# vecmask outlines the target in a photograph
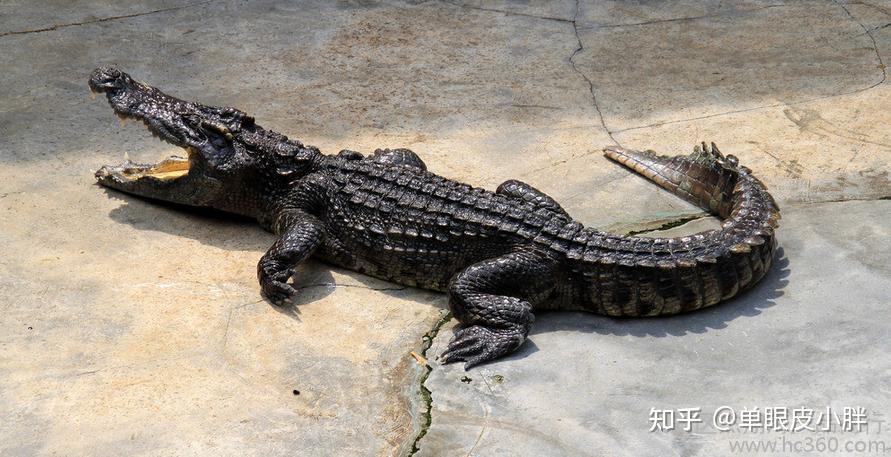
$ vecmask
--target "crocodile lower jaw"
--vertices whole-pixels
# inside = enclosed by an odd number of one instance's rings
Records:
[[[144,164],[136,163],[126,160],[122,163],[116,166],[106,165],[100,168],[96,173],[96,177],[115,180],[122,182],[138,180],[144,178],[149,178],[157,180],[166,181],[174,180],[188,175],[190,168],[190,163],[189,158],[172,155],[154,164]],[[193,152],[189,151],[190,156]]]

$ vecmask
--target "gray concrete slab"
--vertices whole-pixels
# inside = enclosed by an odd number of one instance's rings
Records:
[[[554,196],[582,222],[619,232],[652,228],[701,212],[600,158],[599,148],[613,142],[672,153],[687,152],[695,141],[713,140],[754,169],[783,203],[876,198],[891,195],[886,68],[891,37],[888,1],[726,2],[459,2],[305,2],[228,0],[124,2],[44,0],[0,3],[0,218],[0,311],[0,454],[291,455],[389,455],[408,452],[424,421],[417,380],[423,372],[411,357],[446,305],[443,295],[401,288],[315,263],[305,266],[297,282],[306,287],[296,311],[283,314],[260,300],[253,268],[273,238],[248,222],[186,213],[100,190],[91,175],[101,165],[124,158],[152,162],[171,151],[135,126],[122,129],[103,102],[89,99],[85,78],[98,65],[112,63],[176,95],[209,103],[237,106],[255,115],[261,124],[332,152],[345,148],[410,147],[422,155],[433,171],[491,189],[510,177],[526,180]]]
[[[891,392],[888,388],[891,346],[886,316],[891,305],[890,230],[891,201],[830,203],[787,208],[779,235],[781,247],[776,265],[761,285],[732,301],[700,312],[668,318],[623,320],[576,313],[551,313],[538,316],[529,341],[513,356],[466,371],[459,367],[435,365],[425,384],[432,392],[432,425],[420,443],[420,456],[473,455],[660,456],[768,455],[760,452],[732,452],[731,444],[744,440],[806,442],[880,442],[891,448],[891,431],[881,425],[891,413]],[[745,408],[781,408],[826,411],[827,407],[841,416],[846,407],[866,409],[871,429],[860,432],[762,432],[739,427],[739,421],[725,433],[713,425],[714,410],[728,405],[738,414]],[[651,431],[650,408],[677,410],[700,407],[702,421],[686,432],[678,421],[675,431]],[[452,335],[450,327],[439,333],[428,355],[440,354]],[[828,455],[833,453],[783,452],[778,455]],[[844,455],[875,455],[851,452]]]

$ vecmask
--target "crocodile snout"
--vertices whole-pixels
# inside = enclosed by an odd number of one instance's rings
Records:
[[[97,92],[106,92],[112,90],[120,90],[125,84],[125,74],[116,68],[109,66],[104,66],[98,68],[93,71],[89,79],[89,86],[92,91]]]

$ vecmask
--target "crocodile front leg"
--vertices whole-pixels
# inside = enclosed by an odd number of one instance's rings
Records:
[[[287,283],[295,271],[297,265],[309,257],[322,243],[324,239],[324,227],[321,221],[315,217],[301,210],[285,210],[279,216],[273,231],[281,236],[270,248],[261,259],[258,264],[258,278],[264,295],[273,303],[280,306],[289,301],[296,290]]]
[[[444,364],[464,360],[466,369],[512,352],[522,345],[534,320],[533,307],[549,297],[555,286],[554,272],[556,263],[552,258],[540,253],[522,251],[483,261],[470,266],[455,276],[449,289],[449,306],[455,318],[463,325],[440,358]]]

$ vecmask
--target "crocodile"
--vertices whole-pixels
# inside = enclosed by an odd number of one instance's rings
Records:
[[[582,310],[609,316],[659,316],[690,312],[726,300],[755,285],[769,270],[775,253],[779,208],[762,183],[732,155],[723,155],[713,143],[697,145],[690,155],[667,156],[619,147],[604,148],[605,156],[722,219],[721,228],[680,237],[660,238],[616,235],[588,227],[573,219],[552,197],[519,180],[507,180],[492,192],[432,174],[419,156],[408,149],[379,149],[368,155],[347,149],[328,156],[317,148],[259,126],[251,116],[235,108],[209,106],[176,98],[131,77],[115,67],[96,68],[88,80],[93,93],[103,93],[118,116],[142,121],[153,135],[184,150],[186,157],[172,156],[153,164],[125,163],[101,167],[95,174],[99,184],[136,196],[233,213],[255,219],[278,238],[258,262],[257,273],[262,294],[276,306],[288,306],[297,290],[290,282],[298,264],[313,256],[333,265],[403,285],[447,292],[449,310],[460,325],[439,360],[444,363],[464,362],[465,369],[509,354],[524,344],[538,310]]]

